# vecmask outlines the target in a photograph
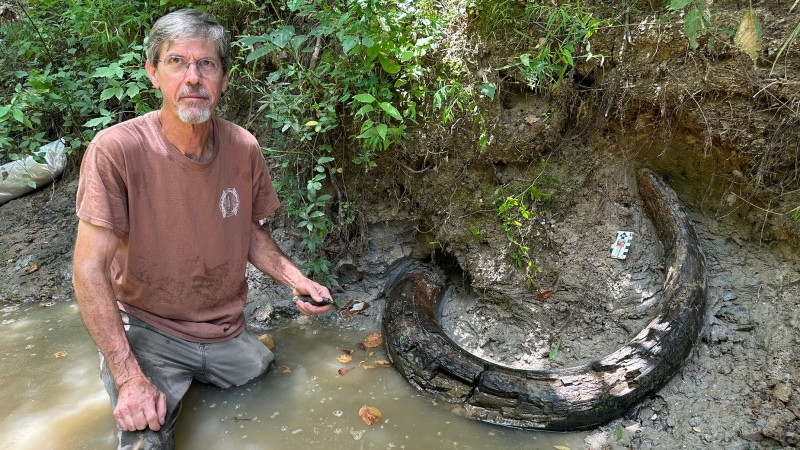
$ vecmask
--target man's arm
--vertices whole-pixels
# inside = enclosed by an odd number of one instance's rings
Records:
[[[267,230],[261,228],[258,224],[254,222],[248,258],[253,265],[264,273],[290,289],[293,295],[310,295],[316,302],[321,302],[323,297],[332,298],[328,288],[317,283],[304,276],[300,270],[292,263],[279,247]],[[295,305],[305,315],[320,314],[330,309],[331,305],[315,306],[310,303],[298,300]]]
[[[110,267],[119,242],[118,237],[109,229],[93,225],[81,219],[78,228],[73,264],[73,284],[80,311],[89,333],[97,345],[104,358],[114,380],[119,393],[114,415],[120,428],[127,431],[141,430],[149,426],[153,430],[159,430],[165,419],[166,409],[166,397],[146,378],[130,348],[124,331],[119,309],[111,286]]]

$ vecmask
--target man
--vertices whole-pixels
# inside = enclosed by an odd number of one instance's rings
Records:
[[[154,25],[148,42],[146,68],[148,76],[163,97],[161,109],[101,131],[88,147],[82,164],[76,209],[79,221],[73,267],[73,284],[83,319],[101,354],[101,376],[111,399],[113,413],[120,430],[120,448],[172,448],[174,429],[182,398],[193,379],[225,387],[243,384],[266,372],[274,356],[245,327],[243,310],[247,295],[245,273],[247,261],[292,290],[294,295],[309,295],[317,302],[332,296],[327,288],[307,278],[291,263],[259,223],[278,208],[279,203],[257,141],[249,132],[212,114],[228,84],[231,59],[225,30],[211,15],[195,10],[181,10],[160,18]],[[298,300],[295,305],[304,314],[321,314],[329,308]]]

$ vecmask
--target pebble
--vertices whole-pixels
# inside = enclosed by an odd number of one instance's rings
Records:
[[[792,387],[785,383],[778,383],[773,390],[773,394],[775,398],[784,403],[788,403],[792,393]]]
[[[689,424],[691,427],[695,427],[699,426],[700,422],[700,421],[697,417],[693,417],[689,419]]]

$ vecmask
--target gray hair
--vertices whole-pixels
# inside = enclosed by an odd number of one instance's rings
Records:
[[[146,50],[146,58],[156,67],[158,63],[159,53],[164,44],[168,45],[180,38],[213,40],[216,44],[223,69],[223,73],[227,73],[233,63],[230,53],[230,43],[229,38],[223,26],[211,15],[205,12],[193,9],[183,9],[168,14],[157,20],[151,29]]]

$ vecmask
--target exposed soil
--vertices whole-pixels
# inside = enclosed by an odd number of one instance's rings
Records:
[[[602,68],[594,61],[578,67],[564,87],[547,96],[530,91],[510,72],[497,72],[508,53],[470,36],[467,23],[453,29],[452,39],[478,79],[485,74],[499,86],[497,102],[486,101],[492,141],[484,152],[475,151],[475,129],[465,119],[449,129],[421,131],[401,150],[378,162],[378,169],[339,181],[364,206],[348,240],[327,245],[341,284],[336,294],[372,304],[364,313],[345,319],[333,314],[316,319],[372,330],[379,328],[385,286],[412,261],[435,262],[453,281],[441,319],[452,338],[478,356],[515,367],[554,368],[584,363],[608,353],[634,336],[657,308],[664,277],[661,250],[634,184],[635,169],[646,166],[665,178],[683,201],[700,235],[708,266],[708,302],[699,344],[682,369],[665,388],[630,413],[589,435],[586,445],[596,448],[792,448],[800,445],[800,311],[800,264],[796,255],[800,228],[788,213],[800,203],[797,171],[800,152],[800,57],[797,44],[789,49],[780,78],[769,74],[773,54],[799,18],[786,15],[790,1],[757,9],[765,30],[764,49],[756,65],[723,38],[695,53],[688,51],[680,22],[664,23],[643,15],[631,19],[631,40],[623,40],[622,29],[607,33],[592,48],[609,56]],[[75,232],[74,199],[77,182],[74,166],[62,181],[0,207],[0,301],[71,301],[71,255]],[[512,248],[498,216],[497,201],[535,186],[551,198],[529,204],[536,217],[521,224],[532,262],[540,269],[531,288],[508,254]],[[260,330],[297,317],[285,289],[251,271],[251,300],[246,309],[249,326]],[[617,230],[634,231],[635,238],[625,261],[608,257]],[[297,260],[295,237],[278,214],[274,234],[283,248]],[[743,11],[731,1],[729,12],[716,20],[734,23]]]

